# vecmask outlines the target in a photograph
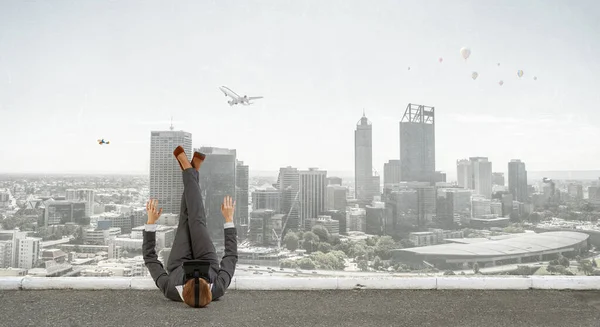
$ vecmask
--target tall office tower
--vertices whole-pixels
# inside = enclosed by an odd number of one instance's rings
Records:
[[[51,200],[45,202],[44,215],[44,226],[56,225],[69,223],[73,223],[81,225],[88,224],[90,219],[84,219],[86,216],[87,203],[76,201],[78,202],[63,200],[57,201]]]
[[[401,160],[390,160],[386,163],[384,163],[384,188],[390,185],[400,183],[401,179],[401,173],[400,175],[401,167]]]
[[[269,186],[270,187],[257,189],[252,192],[252,210],[269,209],[274,211],[277,213],[281,212],[281,195],[279,191],[273,187]]]
[[[517,159],[512,159],[508,164],[508,176],[509,192],[513,195],[513,199],[520,202],[526,202],[528,198],[527,172],[526,170],[525,163]]]
[[[1,241],[0,242],[0,268],[7,268],[12,266],[12,241],[8,240],[3,240]]]
[[[198,151],[207,155],[199,172],[199,178],[207,220],[207,226],[213,240],[218,243],[224,238],[223,228],[224,221],[221,212],[221,205],[225,196],[231,196],[235,198],[236,194],[236,150],[213,147],[201,147]]]
[[[345,211],[347,204],[347,187],[339,185],[327,185],[326,192],[326,199],[325,210],[334,210]]]
[[[493,172],[492,179],[493,186],[494,185],[504,186],[505,184],[505,180],[504,173],[500,172]]]
[[[452,229],[454,226],[454,212],[455,210],[454,205],[455,201],[454,197],[455,193],[446,189],[439,189],[438,191],[436,205],[436,219],[439,226],[444,229]]]
[[[433,183],[435,168],[435,130],[434,107],[430,107],[419,105],[409,103],[400,124],[400,149],[401,171],[401,181],[416,181]]]
[[[457,160],[457,182],[460,187],[468,189],[472,189],[473,181],[472,182],[471,161],[464,159],[460,160]]]
[[[378,172],[374,172],[372,178],[371,176],[371,181],[369,185],[369,190],[370,198],[374,200],[374,197],[381,197],[381,177],[376,173]]]
[[[24,269],[31,269],[35,267],[38,261],[40,250],[40,246],[41,238],[27,237],[27,232],[20,232],[16,231],[13,233],[12,252],[12,267]]]
[[[280,193],[280,197],[281,213],[285,215],[283,225],[283,233],[286,233],[287,229],[296,230],[300,227],[299,220],[299,174],[298,169],[289,166],[281,168],[280,169],[277,182],[277,187]]]
[[[434,174],[434,180],[433,178],[434,183],[445,183],[446,181],[446,173],[439,171],[435,171]]]
[[[576,184],[570,183],[567,188],[568,194],[574,199],[578,200],[582,200],[583,198],[583,186],[580,184]]]
[[[342,178],[338,177],[328,177],[327,180],[327,185],[342,185]]]
[[[179,165],[173,154],[174,149],[178,146],[182,146],[189,156],[192,151],[192,134],[184,131],[174,131],[172,125],[170,131],[151,131],[150,161],[150,198],[157,199],[159,204],[165,213],[179,213],[183,190],[182,173]]]
[[[370,205],[365,206],[365,234],[376,235],[380,236],[384,235],[385,229],[385,206],[383,202],[374,202]]]
[[[240,225],[248,225],[249,196],[249,169],[248,165],[244,165],[243,161],[238,161],[236,168],[236,196],[235,223]]]
[[[338,210],[327,210],[323,212],[323,215],[329,216],[332,219],[338,222],[338,225],[339,233],[343,235],[347,235],[347,217],[346,210],[342,211]]]
[[[473,183],[473,188],[472,188],[475,192],[475,194],[479,194],[487,199],[491,199],[492,191],[492,163],[488,161],[488,158],[482,157],[470,157]]]
[[[372,200],[372,187],[371,185],[373,173],[372,164],[372,127],[364,113],[362,117],[356,125],[356,129],[354,134],[355,138],[355,195],[356,199],[366,201]]]
[[[306,171],[299,171],[299,208],[300,206],[299,214],[300,226],[305,226],[306,219],[313,218],[317,218],[325,209],[325,204],[327,179],[327,172],[323,170],[319,170],[316,168],[310,168]]]
[[[91,189],[66,189],[66,200],[71,201],[78,201],[86,203],[85,212],[85,217],[90,217],[94,214],[95,194],[95,190]]]

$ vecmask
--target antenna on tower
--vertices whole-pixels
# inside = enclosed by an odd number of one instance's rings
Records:
[[[170,130],[173,131],[174,129],[173,122],[173,118],[171,115],[171,119]]]
[[[365,114],[365,110],[363,107],[363,117],[367,116]]]

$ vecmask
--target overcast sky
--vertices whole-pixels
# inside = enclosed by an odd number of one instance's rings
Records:
[[[373,125],[374,168],[382,173],[384,161],[399,158],[399,121],[409,102],[436,107],[436,133],[437,169],[455,175],[455,159],[471,156],[489,156],[495,171],[505,171],[510,158],[524,159],[529,170],[584,170],[600,168],[600,36],[600,1],[476,1],[441,0],[437,1],[97,1],[2,1],[0,8],[0,172],[64,172],[69,173],[148,172],[150,130],[168,130],[170,115],[174,116],[175,127],[192,133],[195,148],[204,145],[234,148],[252,170],[277,170],[280,166],[313,167],[337,171],[354,170],[353,132],[364,108]],[[230,107],[217,87],[224,84],[240,94],[266,97],[250,107]],[[459,56],[460,47],[469,47],[473,53],[466,62]],[[104,147],[95,142],[100,137],[112,142]],[[470,79],[472,70],[480,73],[477,80]],[[520,68],[525,72],[521,80],[515,74]]]

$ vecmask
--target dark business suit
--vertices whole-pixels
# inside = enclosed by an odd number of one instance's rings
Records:
[[[188,260],[200,260],[210,263],[209,276],[212,287],[212,300],[217,299],[224,295],[225,291],[229,286],[235,271],[235,267],[238,259],[237,250],[237,232],[235,228],[226,225],[224,230],[225,252],[220,264],[206,225],[206,217],[198,180],[198,172],[192,168],[182,171],[184,187],[179,223],[177,231],[167,266],[166,272],[155,251],[155,232],[144,230],[143,235],[143,255],[145,264],[156,284],[166,297],[172,300],[181,302],[182,300],[175,286],[184,285],[185,279],[182,263]]]

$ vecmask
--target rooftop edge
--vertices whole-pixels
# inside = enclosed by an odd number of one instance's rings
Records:
[[[600,290],[600,277],[592,276],[544,276],[472,277],[456,276],[438,277],[344,277],[322,278],[305,277],[291,278],[263,277],[234,277],[228,290],[254,290],[258,291],[271,290],[275,291],[288,290],[339,290],[368,289],[389,290],[394,289],[431,290],[435,289],[442,290],[526,290],[530,289],[549,290]],[[78,277],[0,277],[0,290],[48,290],[55,289],[90,290],[123,289],[146,290],[158,290],[153,280],[149,278]]]

